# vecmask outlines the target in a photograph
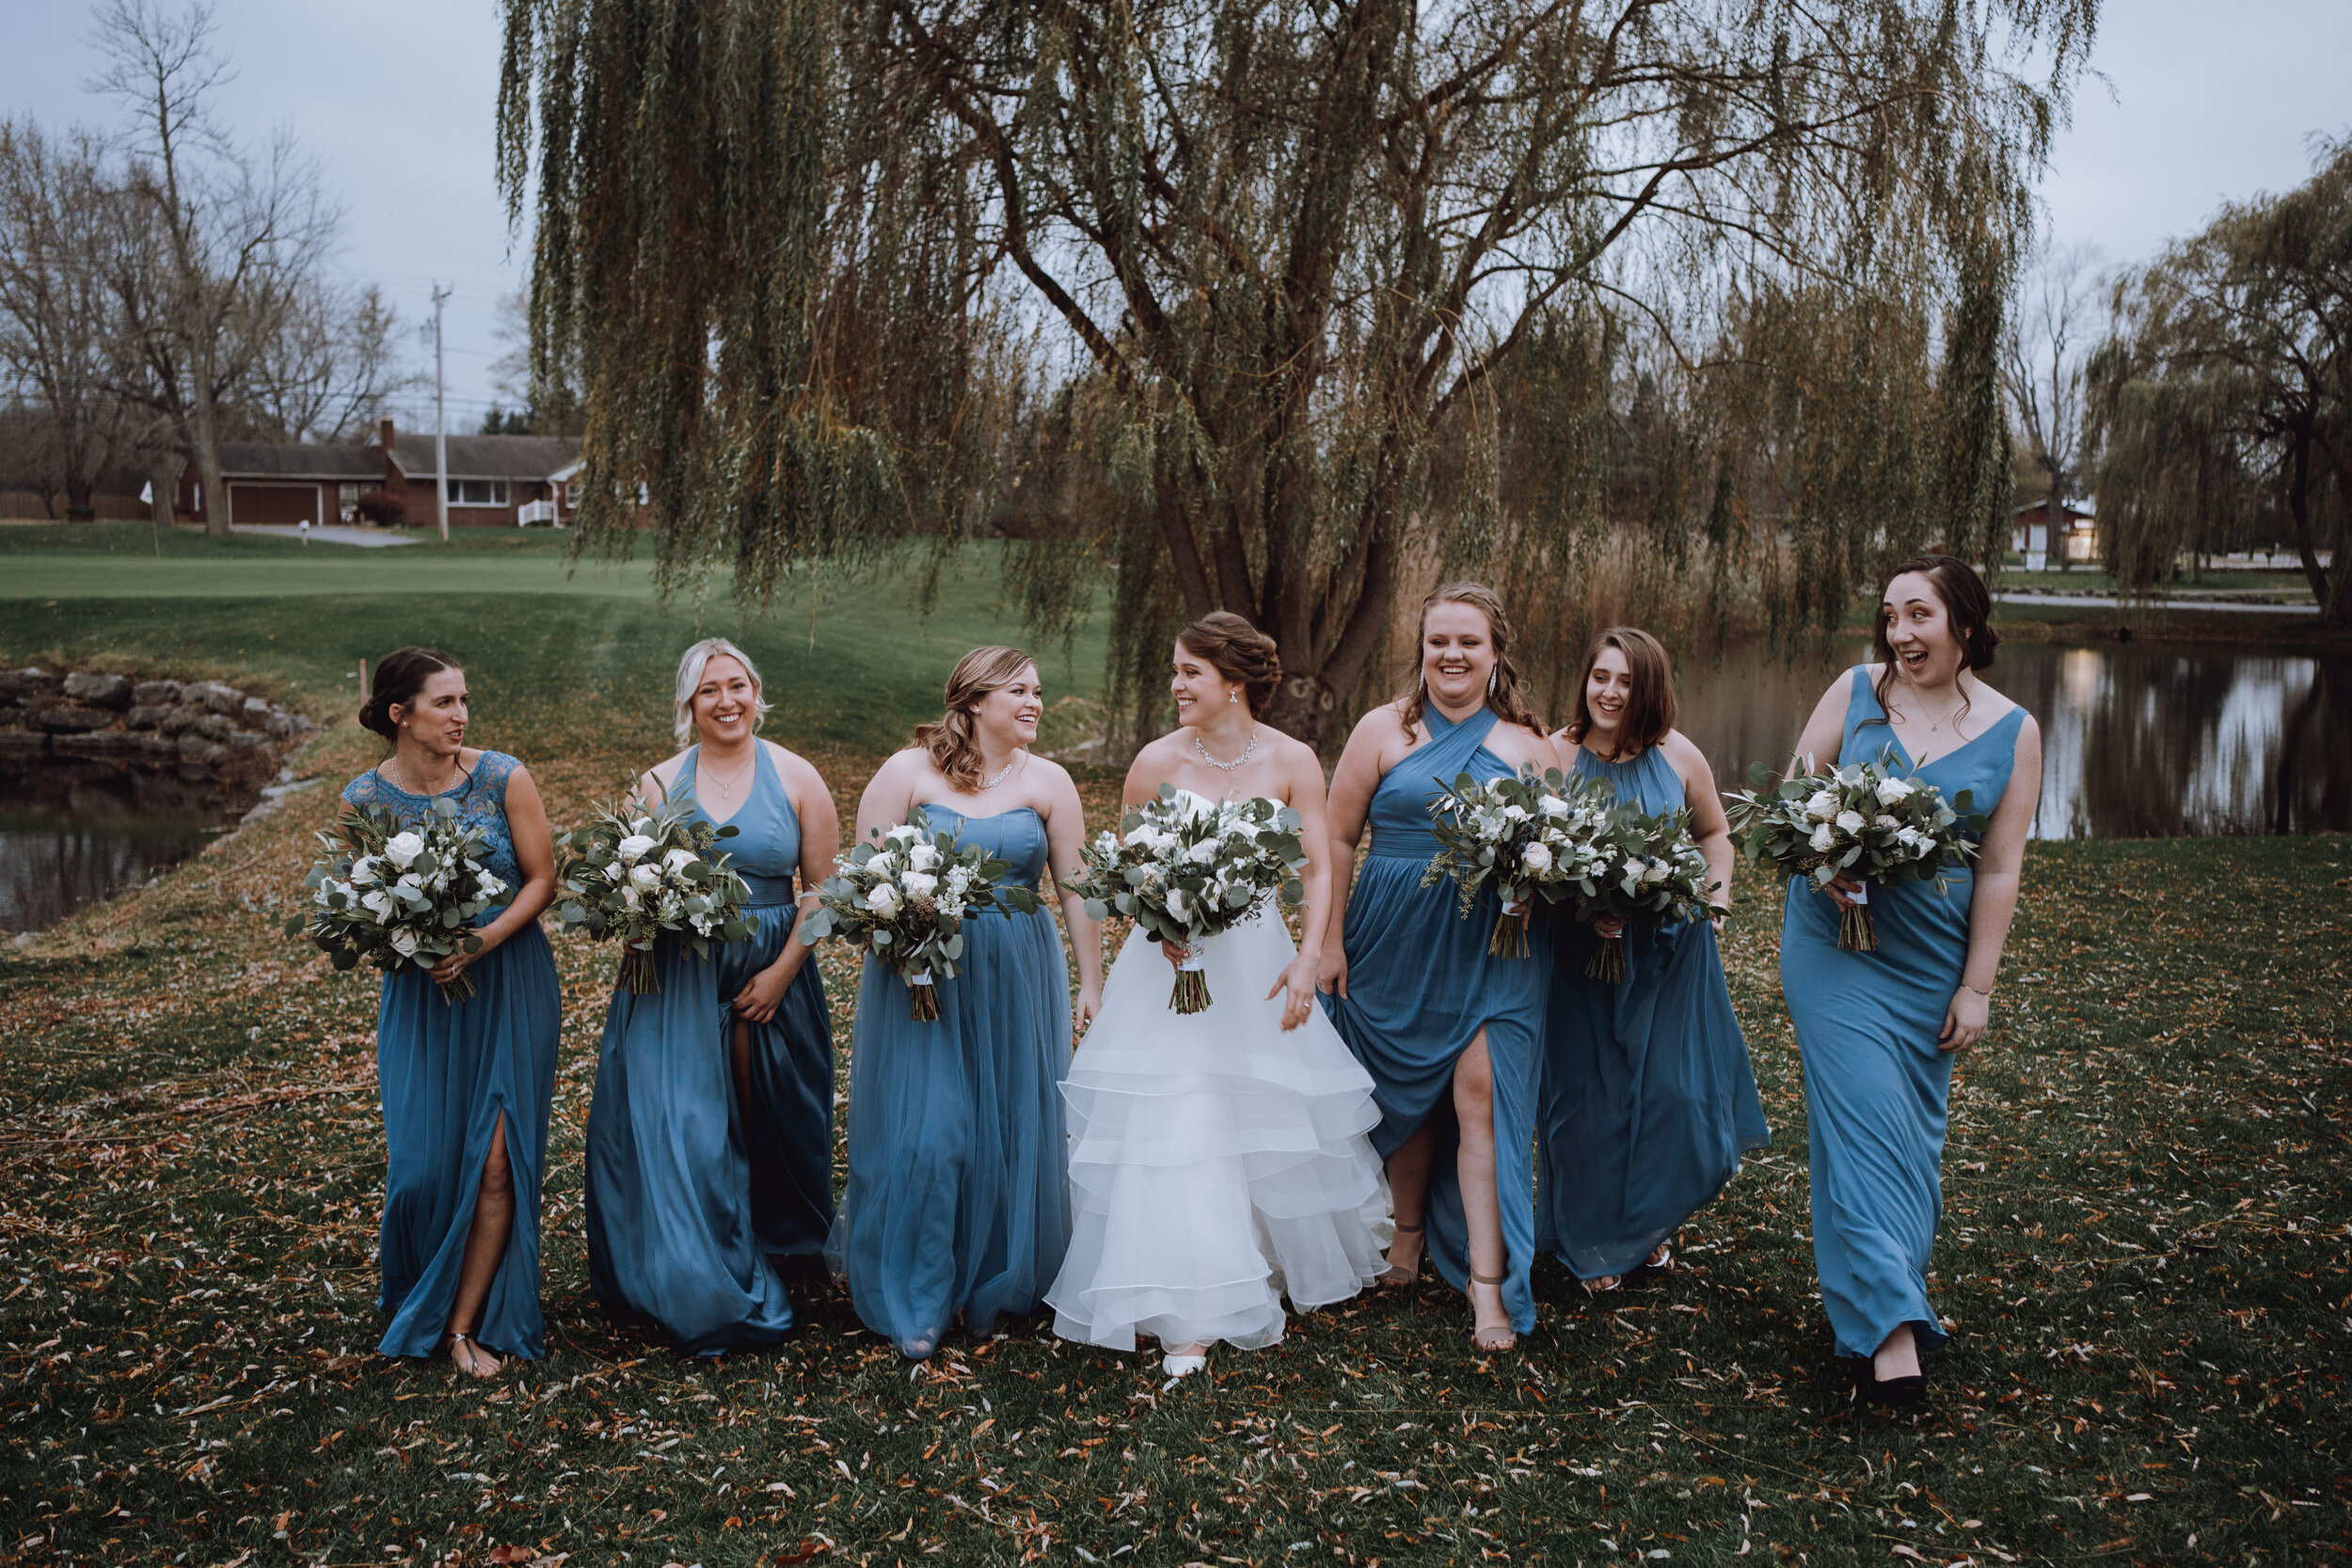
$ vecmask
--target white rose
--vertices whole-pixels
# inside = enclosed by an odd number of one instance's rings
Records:
[[[1835,820],[1836,827],[1850,834],[1858,834],[1866,825],[1866,821],[1858,812],[1848,810],[1838,814]]]
[[[1890,815],[1881,814],[1873,819],[1873,826],[1885,830],[1897,830],[1901,826],[1897,818]]]
[[[878,875],[886,876],[895,873],[898,866],[898,858],[893,851],[885,849],[873,855],[867,860],[866,868]]]
[[[624,885],[620,890],[626,911],[636,911],[641,905],[641,896],[638,889],[630,885]]]
[[[1816,827],[1809,840],[1810,847],[1818,852],[1825,853],[1833,849],[1835,843],[1834,833],[1830,824],[1824,822]]]
[[[698,858],[694,851],[682,847],[673,847],[662,856],[662,864],[674,876],[682,875],[687,868],[695,863]]]
[[[656,847],[657,841],[641,832],[623,837],[616,845],[616,854],[624,864],[634,865]]]
[[[376,863],[374,857],[362,855],[354,861],[350,873],[350,882],[362,885],[373,883],[376,877]]]
[[[394,885],[398,888],[410,889],[420,889],[422,884],[419,876],[413,872],[407,872],[400,876]]]
[[[661,878],[659,867],[648,864],[641,864],[633,867],[628,874],[628,882],[639,889],[648,893],[660,887]]]
[[[1185,848],[1183,853],[1183,859],[1194,863],[1205,865],[1215,862],[1218,853],[1218,845],[1212,839],[1200,841]]]
[[[1123,841],[1128,847],[1148,848],[1154,845],[1158,836],[1157,830],[1148,821],[1144,821],[1127,832]]]
[[[628,868],[616,860],[606,864],[602,869],[602,875],[607,881],[617,884],[623,881],[628,874]]]
[[[1549,848],[1540,841],[1527,845],[1522,852],[1522,863],[1531,871],[1539,873],[1550,869],[1554,863],[1554,858]]]
[[[1186,911],[1186,895],[1181,887],[1170,887],[1166,894],[1165,906],[1171,916],[1181,920],[1189,918]]]
[[[1663,863],[1654,863],[1644,869],[1642,879],[1646,884],[1663,881],[1670,875],[1670,867]]]
[[[339,895],[347,901],[355,895],[355,888],[349,883],[329,879],[323,881],[316,902],[323,904],[327,903],[330,895]]]
[[[419,949],[420,942],[415,932],[404,927],[393,931],[389,938],[390,946],[404,958],[413,958]]]
[[[1910,847],[1921,841],[1924,836],[1916,827],[1906,825],[1898,829],[1894,836],[1900,845]]]
[[[869,910],[885,920],[894,917],[899,910],[900,899],[898,888],[885,880],[874,886],[866,896],[866,905]]]
[[[938,880],[937,877],[928,872],[916,870],[909,870],[898,879],[906,893],[912,895],[930,895],[935,891]]]
[[[1882,804],[1893,804],[1905,799],[1915,792],[1915,786],[1904,780],[1894,778],[1887,778],[1879,782],[1876,787],[1876,797]]]
[[[1816,820],[1826,821],[1835,816],[1838,810],[1837,799],[1833,792],[1825,789],[1818,791],[1806,800],[1804,808],[1805,816]]]
[[[1509,803],[1502,808],[1502,815],[1506,820],[1516,823],[1525,822],[1530,819],[1530,815],[1524,807],[1516,803]]]
[[[1548,817],[1562,817],[1568,815],[1568,805],[1563,798],[1548,794],[1540,798],[1538,804],[1540,814]]]
[[[908,863],[915,871],[930,872],[940,864],[943,858],[939,850],[930,844],[916,843],[908,850]]]
[[[899,824],[889,830],[883,836],[885,843],[895,847],[904,847],[921,842],[922,830],[909,824]]]
[[[398,867],[404,869],[409,866],[424,849],[423,838],[414,832],[405,831],[389,838],[385,848],[385,855]]]

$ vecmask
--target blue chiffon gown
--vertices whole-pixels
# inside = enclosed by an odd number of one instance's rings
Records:
[[[871,958],[865,966],[855,1014],[847,1137],[848,1180],[827,1254],[865,1324],[912,1358],[927,1357],[959,1318],[973,1337],[987,1337],[999,1318],[1033,1314],[1060,1269],[1072,1226],[1064,1172],[1066,1138],[1061,1084],[1072,1057],[1067,963],[1051,911],[990,913],[965,921],[966,952],[959,977],[938,982],[939,1019],[914,1022],[906,984]],[[1012,879],[1034,887],[1047,865],[1047,835],[1042,818],[1027,806],[980,818],[934,803],[922,808],[930,827],[1010,863]]]
[[[1334,1025],[1371,1076],[1381,1120],[1370,1138],[1384,1160],[1433,1117],[1438,1129],[1425,1209],[1426,1251],[1449,1284],[1468,1290],[1468,1233],[1456,1163],[1460,1135],[1453,1106],[1452,1079],[1456,1062],[1484,1028],[1491,1065],[1498,1193],[1507,1260],[1501,1296],[1517,1333],[1532,1332],[1536,1315],[1529,1274],[1535,1252],[1533,1162],[1540,1053],[1550,964],[1549,927],[1539,920],[1530,932],[1530,958],[1495,958],[1486,953],[1500,908],[1491,891],[1463,919],[1454,883],[1422,887],[1422,875],[1439,847],[1430,829],[1427,800],[1465,770],[1483,782],[1516,770],[1483,744],[1499,719],[1490,708],[1454,724],[1431,705],[1423,713],[1430,739],[1393,767],[1375,788],[1366,817],[1374,837],[1347,906],[1343,936],[1348,995],[1322,998]]]
[[[1922,1350],[1940,1345],[1947,1338],[1927,1297],[1925,1275],[1941,1213],[1940,1169],[1953,1058],[1935,1044],[1967,959],[1973,878],[1964,870],[1947,876],[1948,896],[1939,895],[1932,880],[1871,887],[1870,903],[1879,946],[1875,953],[1838,949],[1839,913],[1835,899],[1795,878],[1787,892],[1781,951],[1782,985],[1800,1046],[1807,1107],[1813,1236],[1821,1293],[1841,1355],[1869,1356],[1899,1325],[1911,1324]],[[1975,739],[1918,768],[1892,732],[1865,721],[1884,717],[1865,667],[1853,670],[1839,761],[1871,760],[1891,747],[1897,772],[1931,784],[1949,800],[1966,789],[1972,812],[1990,813],[2007,788],[2025,710],[2016,707]]]
[[[541,1192],[561,1016],[561,992],[548,941],[535,921],[476,959],[469,971],[478,990],[472,998],[452,1006],[421,969],[407,965],[382,980],[377,1033],[379,1089],[387,1136],[386,1198],[380,1237],[381,1307],[392,1316],[378,1349],[389,1356],[430,1357],[446,1333],[485,1161],[501,1117],[515,1199],[513,1226],[472,1337],[501,1355],[535,1359],[547,1354],[539,1288]],[[505,784],[520,762],[508,754],[484,752],[467,780],[441,797],[457,804],[460,821],[485,833],[484,867],[514,889],[523,883],[504,810]],[[344,800],[384,808],[406,827],[425,824],[435,798],[409,794],[372,769],[345,785]],[[484,912],[482,925],[495,919],[503,907]]]
[[[721,845],[752,887],[764,941],[719,945],[707,962],[670,935],[654,951],[660,990],[642,995],[616,989],[609,1006],[587,1133],[586,1223],[592,1288],[607,1311],[621,1322],[658,1328],[686,1351],[709,1354],[772,1344],[791,1332],[795,1316],[782,1281],[766,1258],[755,1214],[751,1127],[764,1123],[763,1107],[738,1107],[731,1072],[732,995],[759,965],[754,947],[774,954],[792,920],[792,874],[799,856],[799,827],[763,747],[755,749],[754,790],[733,820],[739,832]],[[691,796],[699,748],[690,750],[671,788],[674,799]],[[814,963],[803,965],[776,1017],[784,1022],[797,993],[818,986]],[[755,1029],[753,1057],[755,1102],[764,1052]],[[819,1160],[830,1161],[829,1118],[818,1128]],[[799,1012],[823,1020],[822,1003],[802,999]]]
[[[1622,939],[1627,978],[1615,984],[1587,979],[1583,971],[1599,939],[1584,923],[1565,917],[1556,924],[1542,1090],[1538,1171],[1539,1241],[1581,1279],[1625,1275],[1723,1190],[1747,1152],[1768,1146],[1770,1137],[1744,1040],[1728,994],[1714,928],[1708,921],[1666,926],[1629,925]],[[1611,783],[1620,800],[1656,816],[1687,804],[1684,782],[1655,745],[1628,762],[1609,763],[1580,750],[1574,772]]]

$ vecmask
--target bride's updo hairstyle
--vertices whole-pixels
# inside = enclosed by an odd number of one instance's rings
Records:
[[[762,679],[755,664],[742,650],[726,638],[715,637],[699,641],[685,651],[678,665],[675,692],[675,736],[681,747],[692,743],[697,736],[692,715],[693,699],[711,657],[730,657],[741,665],[754,689],[752,729],[756,734],[771,707],[765,698]]]
[[[441,671],[461,668],[454,660],[437,651],[407,645],[381,658],[373,673],[369,696],[357,715],[361,725],[390,742],[397,739],[398,723],[389,717],[392,706],[410,705],[428,679]]]
[[[982,755],[977,734],[976,707],[987,695],[1010,684],[1036,662],[1028,654],[1017,648],[998,645],[974,649],[959,659],[946,682],[943,720],[916,727],[911,746],[926,749],[939,771],[961,791],[976,792],[980,783]]]
[[[1221,610],[1209,613],[1186,625],[1178,634],[1177,642],[1187,652],[1210,664],[1228,681],[1240,686],[1253,719],[1261,714],[1279,688],[1282,669],[1276,641],[1239,614]]]

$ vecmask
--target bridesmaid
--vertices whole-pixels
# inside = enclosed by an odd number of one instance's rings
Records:
[[[795,871],[804,879],[823,869],[837,840],[837,822],[825,784],[806,761],[754,734],[767,709],[755,667],[732,642],[714,637],[686,650],[676,678],[676,733],[698,741],[644,774],[636,790],[639,800],[691,800],[698,816],[739,830],[722,845],[753,891],[754,938],[718,945],[706,962],[670,940],[656,948],[660,990],[643,995],[616,990],[610,1004],[587,1133],[587,1226],[592,1286],[609,1311],[624,1321],[655,1324],[687,1351],[710,1354],[776,1342],[794,1325],[790,1301],[767,1255],[815,1250],[830,1222],[831,1028],[810,951],[793,937]]]
[[[1974,569],[1951,556],[1921,555],[1905,563],[1885,586],[1875,642],[1876,663],[1857,667],[1825,693],[1804,731],[1793,768],[1890,757],[1898,772],[1931,784],[1949,799],[1968,790],[1973,809],[1991,817],[1973,871],[1951,878],[1948,897],[1928,880],[1870,889],[1879,950],[1862,954],[1836,947],[1841,908],[1861,884],[1841,874],[1826,896],[1793,882],[1787,895],[1781,949],[1782,987],[1801,1047],[1807,1108],[1814,1242],[1821,1291],[1841,1355],[1870,1359],[1856,1370],[1864,1393],[1879,1403],[1914,1404],[1925,1395],[1918,1353],[1946,1339],[1923,1280],[1941,1213],[1940,1165],[1953,1060],[1984,1035],[1998,962],[2018,896],[2023,847],[2039,798],[2042,739],[2033,718],[1982,680],[1999,639],[1988,625],[1992,601]]]
[[[1441,1276],[1471,1297],[1475,1349],[1507,1351],[1535,1322],[1529,1274],[1535,1249],[1532,1162],[1539,1055],[1549,968],[1546,927],[1536,927],[1530,958],[1490,958],[1486,950],[1498,911],[1491,893],[1464,919],[1452,885],[1422,887],[1422,874],[1437,849],[1426,800],[1464,770],[1482,780],[1558,762],[1542,724],[1529,710],[1508,654],[1509,630],[1499,597],[1484,584],[1459,581],[1435,590],[1421,607],[1419,675],[1412,689],[1359,721],[1333,776],[1328,816],[1333,867],[1352,865],[1365,826],[1375,829],[1370,853],[1350,895],[1344,876],[1335,879],[1343,941],[1327,948],[1321,984],[1333,1022],[1372,1076],[1382,1118],[1371,1140],[1385,1160],[1396,1213],[1384,1286],[1409,1285],[1417,1276],[1425,1230]]]
[[[514,890],[510,903],[484,913],[479,952],[447,958],[428,974],[409,965],[383,978],[377,1029],[379,1089],[387,1131],[387,1189],[380,1242],[383,1307],[392,1318],[378,1348],[389,1356],[426,1356],[445,1347],[457,1367],[477,1377],[496,1374],[501,1354],[538,1359],[546,1351],[539,1291],[539,1203],[560,1022],[561,993],[548,942],[536,920],[555,894],[553,846],[538,790],[518,758],[463,745],[469,716],[464,671],[443,654],[406,646],[383,658],[358,721],[392,743],[392,754],[344,787],[344,801],[383,808],[405,826],[421,826],[442,798],[486,838],[485,868]],[[469,970],[478,990],[470,1000],[450,1005],[436,987]]]
[[[1034,1313],[1061,1265],[1071,1228],[1061,1084],[1072,1057],[1073,1022],[1065,958],[1050,913],[993,913],[967,921],[961,975],[939,984],[939,1019],[914,1022],[905,984],[878,961],[866,960],[856,1005],[847,1132],[848,1182],[826,1256],[848,1282],[860,1321],[912,1359],[928,1358],[951,1325],[984,1338],[1001,1317]],[[1065,769],[1030,752],[1044,703],[1035,661],[1012,647],[979,647],[961,658],[947,681],[945,714],[884,764],[863,793],[856,826],[861,840],[918,815],[933,829],[1010,863],[1012,877],[1034,887],[1051,864],[1058,878],[1076,874],[1085,835],[1079,795]],[[1081,899],[1064,890],[1059,897],[1081,974],[1075,1020],[1082,1028],[1101,1006],[1101,938]]]
[[[1714,920],[1689,925],[1608,929],[1622,940],[1628,975],[1612,985],[1584,977],[1598,937],[1580,921],[1557,927],[1543,1070],[1538,1168],[1539,1237],[1593,1292],[1613,1289],[1635,1266],[1670,1267],[1672,1234],[1725,1186],[1745,1153],[1768,1146],[1769,1134],[1741,1032],[1729,997],[1717,941],[1728,903],[1734,855],[1727,823],[1706,756],[1674,726],[1676,705],[1667,653],[1645,630],[1621,626],[1601,632],[1586,657],[1571,721],[1552,737],[1569,772],[1611,783],[1618,800],[1655,816],[1686,807],[1717,892]]]

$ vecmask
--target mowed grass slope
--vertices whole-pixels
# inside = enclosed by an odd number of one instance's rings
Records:
[[[1360,1562],[2329,1560],[2352,1544],[2340,1380],[2352,1293],[2344,1022],[2352,839],[2036,845],[1991,1039],[1961,1069],[1933,1291],[1956,1327],[1930,1413],[1898,1419],[1854,1411],[1838,1395],[1809,1266],[1803,1106],[1764,888],[1748,877],[1725,951],[1775,1140],[1685,1233],[1672,1276],[1590,1300],[1549,1263],[1537,1272],[1543,1323],[1509,1355],[1474,1355],[1463,1302],[1433,1284],[1301,1318],[1275,1350],[1215,1355],[1209,1374],[1166,1389],[1152,1361],[1057,1343],[1041,1321],[911,1369],[862,1330],[837,1289],[803,1281],[807,1333],[777,1353],[700,1363],[610,1328],[585,1288],[580,1148],[612,956],[559,941],[567,1006],[543,1231],[551,1355],[489,1385],[375,1358],[373,1250],[383,1164],[373,1082],[373,989],[275,934],[332,793],[322,786],[137,895],[89,912],[0,968],[0,1558],[204,1563],[760,1562]],[[642,604],[643,622],[551,624],[545,597],[487,599],[469,660],[485,740],[531,758],[562,820],[666,746],[666,666],[686,627]],[[821,730],[839,689],[878,691],[867,730],[809,744],[847,802],[959,645],[922,652],[915,623],[881,590],[841,599],[806,658],[804,627],[747,628],[799,725]],[[187,658],[332,694],[337,676],[286,643],[293,600],[188,607]],[[68,629],[12,603],[0,615],[125,659],[168,664],[173,642],[132,603],[107,603]],[[302,765],[331,785],[376,755],[349,725],[323,736]],[[831,951],[824,967],[848,1046],[850,970]],[[1089,775],[1089,809],[1106,815],[1116,781]],[[56,645],[35,640],[0,648],[14,664]]]

